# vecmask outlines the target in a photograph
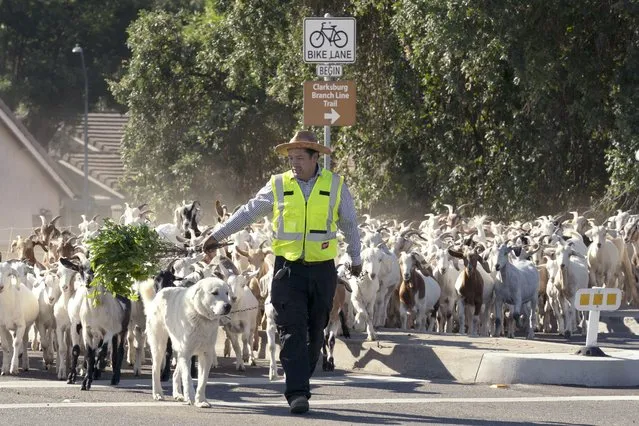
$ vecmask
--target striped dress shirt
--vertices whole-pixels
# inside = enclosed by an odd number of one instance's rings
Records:
[[[250,200],[236,211],[222,226],[213,233],[214,240],[221,241],[245,228],[273,211],[274,197],[270,181]],[[361,248],[357,219],[353,199],[345,182],[342,187],[341,200],[338,209],[338,218],[337,225],[344,235],[347,246],[347,252],[352,260],[353,265],[361,264],[360,252]],[[307,201],[322,168],[318,165],[315,175],[307,181],[296,179]]]

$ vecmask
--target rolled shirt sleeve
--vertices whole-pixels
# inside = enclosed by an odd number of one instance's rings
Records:
[[[361,259],[360,255],[361,249],[361,245],[359,232],[356,212],[352,196],[345,182],[342,187],[341,199],[338,210],[339,219],[337,223],[338,228],[343,232],[347,246],[347,252],[352,261],[353,265],[357,265],[361,264]]]
[[[257,194],[239,209],[212,234],[216,241],[221,241],[230,236],[249,226],[261,218],[272,212],[274,199],[270,180]]]

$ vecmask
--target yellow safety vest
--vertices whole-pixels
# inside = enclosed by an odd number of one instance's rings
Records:
[[[325,169],[321,169],[307,202],[292,171],[272,176],[271,183],[274,196],[273,211],[273,234],[272,249],[275,255],[282,256],[290,261],[298,260],[304,252],[304,260],[310,262],[316,262],[334,259],[338,253],[337,230],[338,210],[343,182],[343,178]]]

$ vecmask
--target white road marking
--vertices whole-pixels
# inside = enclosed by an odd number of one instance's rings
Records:
[[[401,398],[367,399],[311,400],[311,407],[329,407],[353,405],[378,405],[401,404],[431,404],[488,403],[492,404],[499,403],[552,403],[575,402],[594,402],[639,401],[639,395],[605,395],[601,396],[572,396],[538,397],[476,398],[438,398],[434,397],[414,398]],[[18,403],[0,404],[0,410],[7,409],[61,408],[103,408],[126,407],[133,408],[156,407],[189,407],[182,403],[167,401],[160,401],[136,402],[124,401],[122,402],[74,402],[52,403]],[[208,400],[212,406],[227,407],[255,408],[260,407],[280,407],[288,405],[283,401],[267,403],[259,402],[236,402],[216,401]]]
[[[378,383],[430,383],[429,380],[390,376],[352,375],[324,377],[311,379],[311,384],[316,385],[326,385]],[[265,377],[238,377],[230,378],[227,377],[223,378],[210,378],[206,385],[213,386],[217,385],[232,386],[276,385],[280,385],[284,384],[284,380],[271,381]],[[66,381],[44,380],[13,380],[9,381],[0,381],[0,389],[7,388],[65,388],[73,386],[79,386],[81,380],[75,385],[68,385]],[[121,380],[119,385],[114,387],[107,384],[100,384],[95,381],[92,385],[93,388],[130,388],[151,387],[151,379],[128,379],[126,380]],[[171,386],[168,381],[164,385]]]

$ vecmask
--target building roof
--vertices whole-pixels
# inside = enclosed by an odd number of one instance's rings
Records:
[[[79,193],[71,187],[68,182],[64,180],[60,167],[50,157],[41,145],[40,145],[26,128],[17,118],[8,106],[0,99],[0,122],[5,124],[11,132],[15,135],[16,139],[20,142],[33,157],[37,163],[53,180],[68,197],[73,198]]]
[[[121,155],[121,144],[124,134],[124,129],[129,117],[118,113],[88,113],[88,158],[89,192],[95,199],[114,199],[121,200],[127,197],[118,186],[119,179],[124,175],[124,166]],[[64,167],[66,177],[79,183],[82,188],[84,176],[84,123],[83,115],[78,119],[70,120],[70,124],[66,124],[56,137],[66,139],[59,144],[56,156],[59,164]]]

